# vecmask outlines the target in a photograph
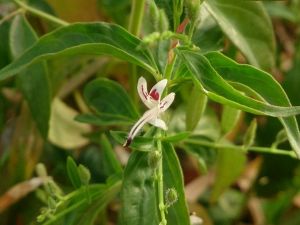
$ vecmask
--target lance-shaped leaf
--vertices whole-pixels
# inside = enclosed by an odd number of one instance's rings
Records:
[[[235,84],[240,84],[247,87],[251,89],[252,92],[268,103],[273,105],[286,106],[291,106],[290,102],[286,94],[283,89],[280,85],[271,75],[253,67],[248,65],[241,65],[226,57],[220,53],[216,52],[212,52],[205,55],[211,64],[218,73],[225,79]],[[300,153],[300,135],[298,125],[295,117],[280,117],[279,120],[283,125],[286,131],[289,141],[293,148],[296,152],[299,157]]]
[[[25,70],[24,70],[17,76],[17,80],[20,86],[22,92],[29,105],[32,116],[35,121],[40,132],[44,138],[48,138],[47,137],[49,126],[51,97],[49,80],[48,77],[47,65],[43,62],[38,62],[40,63],[35,63],[30,66]],[[14,59],[18,57],[22,54],[38,40],[38,38],[35,33],[31,26],[27,21],[24,16],[16,16],[12,22],[9,36],[10,42],[10,47],[12,55]]]
[[[197,84],[201,86],[204,92],[212,99],[223,104],[226,104],[254,114],[267,115],[277,117],[282,121],[285,128],[290,134],[290,142],[296,152],[300,157],[299,139],[300,141],[298,129],[295,118],[281,118],[295,115],[300,113],[300,106],[289,106],[289,102],[284,102],[284,99],[287,98],[280,86],[270,75],[264,73],[264,78],[260,79],[254,74],[260,72],[254,68],[249,66],[249,70],[252,69],[252,75],[248,73],[244,86],[253,93],[257,93],[256,89],[251,86],[247,86],[247,82],[255,84],[258,89],[266,89],[261,93],[259,93],[260,101],[244,95],[219,75],[206,57],[195,51],[181,49],[178,52],[192,74]],[[263,92],[267,96],[269,96],[267,100],[272,99],[273,101],[264,102],[263,96],[260,96]],[[278,93],[284,96],[278,97]],[[273,100],[279,97],[281,100]],[[258,81],[264,82],[260,84]]]
[[[176,190],[178,196],[178,200],[172,205],[168,208],[168,212],[167,217],[168,224],[177,225],[188,225],[190,224],[188,211],[185,198],[184,189],[183,176],[182,172],[178,158],[174,149],[170,143],[163,143],[163,169],[164,189],[166,190],[172,188]]]
[[[156,192],[154,175],[155,173],[154,169],[149,166],[149,159],[150,153],[143,152],[139,151],[134,151],[131,155],[127,165],[125,169],[124,174],[122,190],[121,198],[122,202],[122,207],[120,217],[120,224],[125,225],[155,225],[159,224],[158,207],[158,203],[156,199],[157,192]]]
[[[267,115],[277,117],[285,117],[300,114],[300,106],[290,106],[292,107],[284,106],[272,105],[259,100],[254,99],[250,97],[244,95],[230,84],[226,80],[221,77],[213,67],[205,56],[198,52],[190,50],[183,49],[177,50],[177,51],[181,57],[191,73],[195,79],[196,83],[201,86],[203,92],[204,92],[212,99],[218,102],[236,107],[248,112],[260,115]],[[276,82],[274,78],[272,82]]]
[[[217,21],[224,33],[226,33],[228,37],[246,56],[250,63],[261,68],[269,70],[274,65],[275,43],[275,39],[271,22],[266,12],[262,3],[256,1],[218,0],[205,1],[205,6]]]
[[[152,73],[155,74],[157,70],[155,63],[150,52],[146,49],[140,49],[141,40],[132,35],[120,26],[101,22],[102,23],[78,23],[60,28],[44,36],[16,60],[4,68],[0,72],[0,81],[14,75],[33,63],[56,56],[61,55],[87,54],[104,55],[113,56],[140,66]]]
[[[134,122],[134,120],[138,118],[138,113],[135,108],[131,100],[126,92],[122,86],[116,82],[108,79],[100,78],[88,83],[84,90],[84,97],[88,105],[96,112],[96,116],[101,118],[103,115],[107,122],[111,121],[111,124],[118,124],[123,121],[125,123],[129,121]]]

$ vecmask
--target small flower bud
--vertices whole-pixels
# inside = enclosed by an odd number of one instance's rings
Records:
[[[91,178],[91,175],[89,169],[84,166],[81,163],[78,167],[78,170],[79,176],[83,185],[88,185]]]
[[[169,28],[169,22],[164,10],[162,9],[160,9],[159,12],[158,28],[158,31],[162,33],[163,32],[168,30]]]
[[[171,188],[167,189],[165,198],[166,200],[166,207],[169,207],[175,203],[178,199],[178,195],[176,190],[174,189],[176,188]]]
[[[158,167],[160,159],[161,159],[161,154],[157,151],[152,151],[149,155],[148,161],[148,165],[153,169],[156,169]]]
[[[197,22],[200,18],[200,8],[202,1],[203,0],[187,0],[185,1],[186,9],[186,13],[189,19],[193,22]]]
[[[36,166],[36,173],[37,173],[39,177],[46,177],[47,175],[47,171],[45,165],[41,163],[38,163]]]
[[[37,216],[37,222],[41,223],[42,222],[45,220],[46,216],[42,214],[42,215]]]
[[[48,206],[50,210],[55,211],[57,206],[56,205],[56,201],[51,197],[49,197],[48,200]]]
[[[149,3],[149,15],[152,22],[151,22],[154,29],[154,30],[158,30],[157,29],[159,18],[159,10],[156,5],[155,3],[156,2],[151,0]]]

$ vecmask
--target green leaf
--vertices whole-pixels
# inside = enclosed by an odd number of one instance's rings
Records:
[[[71,225],[90,225],[94,224],[97,217],[100,212],[104,210],[107,205],[113,200],[118,193],[121,186],[121,182],[119,178],[112,180],[109,179],[106,184],[96,184],[88,186],[88,190],[90,195],[90,199],[86,198],[86,193],[84,189],[79,189],[69,194],[70,198],[63,202],[63,203],[55,212],[55,214],[48,219],[42,225],[60,224]]]
[[[256,114],[261,115],[267,115],[277,117],[286,117],[298,114],[300,113],[300,106],[288,107],[285,103],[285,106],[271,105],[266,103],[262,101],[256,100],[247,96],[243,95],[240,91],[237,90],[225,80],[218,73],[210,63],[208,59],[205,56],[198,52],[189,50],[178,49],[177,51],[187,66],[193,77],[195,81],[203,90],[207,95],[209,97],[214,100],[223,104],[227,104],[245,111]],[[250,66],[246,68],[251,68],[256,71],[264,74],[267,80],[265,80],[264,85],[256,85],[260,88],[268,88],[266,92],[271,92],[274,90],[266,87],[269,81],[271,86],[277,90],[282,90],[279,84],[268,74],[258,70]],[[257,84],[256,76],[250,78],[249,81]],[[271,98],[275,100],[276,96],[272,95]]]
[[[150,154],[147,152],[135,151],[131,153],[131,154],[127,165],[125,169],[124,174],[122,190],[121,198],[122,204],[122,208],[120,214],[120,224],[125,225],[155,225],[159,224],[158,208],[158,204],[156,200],[156,189],[154,177],[154,170],[150,167],[148,162]]]
[[[166,136],[162,138],[162,141],[166,142],[173,143],[179,142],[187,138],[191,133],[189,132],[179,132],[173,135]]]
[[[153,149],[154,143],[154,138],[152,137],[139,136],[135,137],[130,145],[130,148],[140,151],[150,151]],[[125,142],[127,138],[128,134],[128,132],[116,131],[110,131],[110,133],[112,136],[119,144],[123,145]]]
[[[112,119],[119,120],[128,121],[133,121],[138,118],[138,114],[133,104],[128,95],[121,85],[114,81],[102,78],[99,78],[87,84],[84,90],[84,97],[87,103],[91,108],[95,110],[99,117],[102,115],[110,117]]]
[[[163,173],[164,187],[165,191],[170,188],[174,188],[178,195],[178,199],[173,205],[168,208],[168,214],[166,215],[168,224],[177,225],[189,225],[190,223],[189,214],[185,198],[183,176],[179,161],[175,151],[171,144],[167,143],[163,143]]]
[[[242,65],[238,64],[230,59],[221,54],[216,52],[211,52],[213,53],[206,54],[206,56],[213,68],[225,79],[235,84],[240,84],[249,88],[258,96],[262,99],[269,104],[280,106],[291,106],[290,102],[286,94],[278,82],[270,75],[249,65]],[[287,133],[288,138],[290,143],[292,147],[295,151],[299,158],[300,155],[300,135],[298,125],[295,117],[279,117],[280,122],[282,123]],[[288,107],[284,110],[288,111]],[[265,113],[268,115],[270,113]]]
[[[138,49],[141,43],[139,39],[129,33],[124,29],[117,25],[110,24],[101,22],[102,23],[77,23],[60,28],[42,37],[29,49],[16,60],[4,68],[0,72],[0,80],[3,80],[14,75],[33,63],[36,62],[53,57],[64,55],[84,54],[107,55],[114,56],[123,60],[139,65],[153,74],[157,73],[156,65],[150,52],[145,49]]]
[[[135,122],[132,119],[128,120],[122,116],[119,117],[115,115],[111,115],[103,114],[102,112],[101,116],[97,115],[86,114],[82,114],[75,117],[75,120],[79,122],[85,123],[93,125],[102,126],[121,125],[128,126],[133,124]]]
[[[255,138],[256,134],[257,124],[256,119],[253,119],[250,124],[246,131],[246,132],[243,139],[243,145],[246,151],[249,147],[253,145]]]
[[[262,3],[254,1],[220,0],[210,0],[204,2],[204,4],[208,10],[213,16],[219,24],[221,28],[228,37],[243,53],[246,56],[250,63],[263,69],[269,70],[274,66],[275,58],[275,39],[272,26],[270,19],[265,11]]]
[[[81,147],[87,144],[90,141],[82,135],[91,132],[91,126],[87,124],[83,124],[73,120],[79,113],[73,109],[57,98],[55,98],[52,104],[51,117],[50,121],[49,138],[48,136],[50,142],[65,149],[71,149]]]
[[[211,197],[211,201],[215,202],[224,191],[239,177],[243,170],[246,162],[246,157],[244,152],[243,151],[234,149],[227,148],[225,149],[220,149],[218,152],[217,164],[216,175],[215,183],[212,192]]]
[[[201,117],[205,110],[207,102],[207,96],[202,92],[198,86],[195,86],[191,92],[189,100],[187,104],[186,115],[186,129],[189,131],[193,131],[196,127],[201,118]]]
[[[241,111],[226,105],[222,107],[223,108],[221,120],[221,127],[224,134],[226,134],[232,130],[235,126],[237,124],[238,120],[240,117],[240,113]]]
[[[49,84],[47,65],[43,62],[33,64],[19,74],[17,78],[22,92],[28,103],[32,116],[35,121],[40,132],[44,138],[47,138],[49,127],[50,112],[51,102],[51,97],[50,82]],[[16,16],[12,22],[10,32],[10,46],[12,55],[15,60],[17,58],[38,40],[37,36],[31,26],[27,21],[24,16],[18,15],[20,16]]]
[[[120,163],[117,159],[113,149],[109,141],[106,136],[106,135],[103,134],[101,137],[100,142],[102,152],[103,150],[104,156],[103,154],[104,159],[104,163],[108,165],[105,167],[110,173],[111,174],[116,173],[120,173],[122,172],[122,168]]]
[[[3,22],[5,23],[0,24],[0,60],[0,68],[4,67],[6,65],[10,62],[10,58],[9,41],[9,34],[10,24],[7,22]]]
[[[72,184],[75,188],[80,188],[82,184],[80,176],[78,171],[77,166],[74,160],[69,156],[67,159],[67,170],[68,176]]]

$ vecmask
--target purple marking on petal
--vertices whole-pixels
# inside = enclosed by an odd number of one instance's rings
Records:
[[[147,93],[145,93],[143,84],[141,87],[142,88],[142,92],[145,98],[146,100],[147,98]]]
[[[165,106],[168,102],[166,101],[164,102],[163,103],[160,107],[160,109],[164,108]]]
[[[159,101],[159,94],[156,89],[153,89],[150,94],[150,95],[153,99],[157,101],[158,99]]]

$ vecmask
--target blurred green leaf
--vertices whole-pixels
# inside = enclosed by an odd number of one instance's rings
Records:
[[[190,223],[189,214],[185,197],[184,189],[183,176],[179,161],[175,151],[171,144],[167,143],[163,143],[163,175],[165,194],[167,189],[173,188],[177,191],[178,199],[174,204],[168,208],[168,214],[166,215],[168,224],[177,225],[189,225]]]
[[[270,15],[272,17],[278,18],[282,18],[289,21],[294,22],[298,21],[297,20],[297,14],[296,16],[290,8],[284,3],[286,2],[272,1],[274,2],[268,1],[266,1],[265,0],[264,5],[267,11]]]
[[[203,93],[199,87],[195,86],[194,87],[190,95],[189,99],[187,103],[186,116],[186,130],[191,131],[193,131],[196,127],[197,126],[199,121],[201,118],[202,114],[203,114],[206,107],[207,101],[207,96]]]
[[[117,173],[121,173],[122,172],[122,168],[120,163],[117,159],[113,149],[109,141],[106,136],[106,135],[102,134],[100,140],[101,150],[103,151],[104,155],[103,154],[104,158],[103,161],[106,165],[106,167],[105,167],[109,172],[111,174]]]
[[[119,26],[106,23],[75,23],[61,28],[49,33],[41,38],[29,49],[16,60],[1,70],[0,71],[0,80],[3,80],[14,75],[33,63],[56,56],[63,55],[85,54],[106,55],[114,56],[138,65],[149,71],[151,73],[155,75],[157,71],[155,63],[150,52],[145,49],[138,49],[141,43],[141,41]]]
[[[245,55],[251,64],[266,70],[270,70],[275,64],[275,37],[273,32],[272,23],[265,10],[262,3],[256,1],[218,0],[210,0],[203,3],[219,24],[221,28],[228,37]]]
[[[179,142],[187,138],[191,133],[189,132],[179,132],[179,133],[172,135],[166,136],[162,138],[162,141],[166,142],[173,143]]]
[[[257,125],[256,119],[253,119],[250,124],[246,131],[245,136],[244,134],[243,145],[246,150],[251,146],[252,146],[255,140]]]
[[[75,188],[80,188],[82,184],[80,176],[78,171],[77,166],[74,160],[69,156],[67,159],[67,170],[68,176],[72,184]]]
[[[97,115],[87,114],[81,114],[75,117],[75,120],[79,122],[85,123],[93,125],[102,126],[120,125],[129,126],[127,125],[131,125],[135,122],[132,120],[130,120],[125,118],[121,116],[119,117],[116,115],[109,115],[101,113],[101,116]]]
[[[224,134],[225,134],[231,131],[236,125],[240,116],[241,111],[235,108],[229,107],[231,106],[224,105],[223,108],[221,120],[221,127]]]
[[[117,121],[122,119],[125,124],[125,121],[132,121],[138,118],[138,113],[135,108],[131,100],[128,95],[124,89],[121,85],[114,81],[102,78],[99,78],[87,84],[84,90],[84,97],[88,105],[94,110],[95,110],[98,116],[104,115],[106,119],[110,117],[113,121]]]
[[[49,127],[50,114],[51,102],[51,92],[48,74],[47,65],[43,62],[33,64],[26,69],[21,72],[17,77],[21,90],[28,103],[32,116],[35,121],[40,132],[44,138],[47,138]],[[10,47],[13,58],[16,59],[22,54],[38,40],[38,38],[33,29],[24,16],[16,16],[12,22],[10,30]]]
[[[239,150],[227,148],[226,149],[224,148],[219,150],[216,165],[217,165],[215,182],[214,185],[211,196],[211,202],[215,202],[224,191],[240,176],[244,168],[246,163],[246,159],[245,152]]]
[[[91,128],[89,125],[80,123],[74,120],[75,116],[79,114],[72,108],[67,105],[56,97],[53,101],[52,106],[49,135],[48,137],[50,142],[65,149],[69,149],[81,147],[90,141],[82,135],[91,132]]]
[[[130,148],[140,151],[150,151],[153,149],[154,145],[154,138],[152,137],[139,136],[135,137],[130,145]],[[110,131],[110,133],[115,140],[120,144],[123,145],[125,142],[127,138],[128,134],[128,132],[116,131]]]
[[[270,75],[253,67],[245,65],[240,65],[223,56],[219,53],[210,53],[205,56],[201,55],[200,53],[189,50],[179,50],[180,55],[188,66],[190,71],[196,79],[195,80],[197,84],[201,86],[208,96],[212,99],[223,104],[227,104],[231,106],[254,114],[274,116],[279,118],[286,130],[288,134],[290,142],[298,156],[300,156],[300,136],[295,117],[289,117],[300,113],[300,106],[291,106],[285,93],[279,83]],[[259,96],[261,97],[259,101],[244,95],[236,89],[229,83],[227,81],[241,84],[246,86]],[[257,82],[258,79],[260,83]]]
[[[10,23],[6,22],[1,24],[0,25],[0,61],[0,68],[4,67],[6,65],[10,62],[10,58],[9,39],[9,35]]]
[[[148,164],[150,153],[138,151],[131,152],[131,154],[127,165],[124,172],[122,191],[121,196],[122,208],[120,214],[120,224],[125,225],[155,225],[159,224],[158,207],[158,203],[156,199],[157,194],[154,177],[154,171]]]
[[[86,194],[83,189],[79,189],[66,196],[70,197],[56,210],[55,214],[50,217],[46,222],[42,223],[42,225],[49,225],[53,224],[55,225],[59,224],[70,225],[90,225],[94,224],[97,217],[100,212],[113,200],[120,190],[121,184],[120,177],[112,180],[108,180],[106,184],[101,184],[89,185],[88,190],[90,194],[91,199],[86,198]]]
[[[219,53],[213,52],[206,55],[214,69],[226,80],[235,84],[240,84],[247,87],[259,98],[268,103],[272,105],[281,106],[291,106],[289,99],[285,92],[278,82],[271,76],[269,74],[248,65],[244,65],[238,64],[232,60],[226,57]],[[285,129],[290,143],[293,148],[299,157],[300,154],[300,135],[298,125],[295,117],[279,117],[280,122],[281,122]]]

